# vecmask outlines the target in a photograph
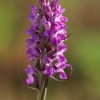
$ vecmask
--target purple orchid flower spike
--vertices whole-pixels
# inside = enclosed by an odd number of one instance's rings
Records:
[[[30,84],[35,84],[36,88],[37,88],[41,89],[43,80],[46,80],[42,77],[46,77],[46,79],[49,77],[55,80],[59,81],[63,81],[68,80],[68,79],[72,74],[72,66],[69,64],[67,64],[67,61],[65,57],[64,58],[64,53],[67,49],[67,48],[64,42],[65,41],[68,39],[69,35],[65,34],[67,33],[66,31],[67,25],[66,27],[65,22],[68,22],[68,19],[62,15],[65,10],[65,9],[60,7],[62,6],[57,4],[59,0],[41,0],[39,1],[39,5],[38,7],[32,6],[30,7],[32,11],[28,17],[30,20],[30,29],[25,32],[26,33],[30,35],[30,38],[26,40],[28,44],[27,47],[28,48],[26,52],[29,56],[28,60],[31,61],[33,61],[33,66],[28,65],[28,68],[25,69],[25,72],[27,75],[26,83],[29,85]],[[69,67],[70,67],[70,74],[68,77],[64,70]],[[59,73],[59,79],[55,78],[55,74]],[[38,72],[40,76],[40,80],[37,76]],[[39,85],[36,85],[37,84]]]

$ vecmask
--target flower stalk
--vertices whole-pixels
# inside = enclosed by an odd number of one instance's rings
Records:
[[[41,99],[39,100],[46,100],[46,97],[48,85],[48,77],[46,76],[44,81],[43,84],[43,89],[41,93],[43,93],[41,95]]]

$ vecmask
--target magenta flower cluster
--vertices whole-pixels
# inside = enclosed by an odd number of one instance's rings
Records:
[[[30,38],[26,40],[28,43],[27,48],[28,46],[28,49],[26,53],[29,54],[29,59],[28,57],[29,62],[31,60],[33,61],[33,65],[28,65],[28,66],[25,70],[25,72],[27,75],[26,83],[29,84],[33,84],[37,79],[37,83],[39,81],[36,75],[38,72],[42,73],[42,75],[46,75],[56,80],[58,80],[53,76],[58,73],[60,78],[60,79],[65,80],[68,78],[64,70],[65,68],[70,67],[70,64],[67,64],[67,61],[65,57],[64,58],[64,53],[67,49],[66,45],[64,43],[65,40],[67,40],[66,30],[67,26],[66,27],[65,22],[68,22],[68,19],[62,15],[65,10],[64,8],[61,8],[61,5],[58,5],[58,0],[40,0],[39,3],[38,7],[32,6],[30,7],[32,11],[28,17],[30,20],[30,29],[25,32],[30,35]]]

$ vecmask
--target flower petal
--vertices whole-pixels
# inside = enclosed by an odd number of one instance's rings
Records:
[[[44,74],[48,75],[52,75],[56,72],[55,71],[53,67],[48,67],[44,70]]]
[[[66,73],[63,71],[61,73],[60,71],[59,77],[62,79],[67,79]]]
[[[33,84],[34,83],[34,79],[33,76],[28,76],[26,80],[26,83],[29,84]]]
[[[25,72],[28,76],[31,75],[36,74],[37,71],[36,71],[35,67],[31,67],[29,64],[28,66],[25,70]]]

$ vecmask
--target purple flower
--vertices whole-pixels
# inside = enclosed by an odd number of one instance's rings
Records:
[[[34,83],[34,75],[35,75],[37,71],[36,72],[35,67],[30,67],[32,66],[28,65],[28,68],[25,69],[25,73],[26,73],[28,77],[27,76],[26,82],[27,84],[31,84]]]
[[[26,33],[30,35],[30,38],[26,40],[28,44],[27,47],[28,48],[26,53],[30,55],[29,56],[28,60],[33,60],[33,66],[28,65],[28,68],[25,69],[25,72],[27,75],[26,83],[29,84],[35,83],[36,78],[36,74],[40,72],[41,73],[50,77],[56,80],[58,80],[53,76],[58,73],[59,73],[59,75],[60,79],[65,80],[69,79],[64,70],[66,68],[71,66],[67,63],[67,61],[65,57],[64,58],[64,53],[67,49],[66,45],[65,45],[64,41],[67,40],[66,30],[67,26],[66,27],[65,22],[68,22],[68,19],[62,15],[65,10],[64,8],[61,8],[61,6],[57,4],[59,0],[51,0],[53,1],[45,0],[40,0],[39,6],[38,8],[33,6],[30,7],[32,11],[28,17],[29,18],[31,23],[30,24],[30,29],[25,32]]]

